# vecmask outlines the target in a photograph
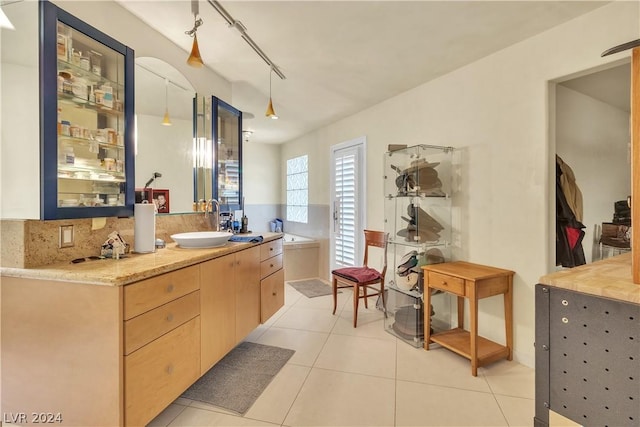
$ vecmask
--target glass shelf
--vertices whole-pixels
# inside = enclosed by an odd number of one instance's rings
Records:
[[[63,60],[58,59],[57,66],[59,72],[65,72],[69,73],[73,76],[79,77],[85,79],[88,83],[101,86],[106,85],[110,85],[114,90],[114,92],[122,92],[124,89],[124,85],[116,81],[111,80],[84,69],[79,66]]]
[[[88,171],[93,171],[92,169],[80,168],[74,168],[66,166],[62,166],[58,168],[62,172],[58,176],[59,179],[65,179],[83,181],[89,181],[122,183],[126,181],[124,177],[124,174],[120,173],[118,174],[113,172],[107,171],[103,171],[99,174],[94,174],[98,176],[82,177],[84,176],[72,176],[64,174],[64,172],[73,173],[85,173]]]
[[[117,105],[121,105],[114,102],[114,107],[108,107],[98,103],[92,102],[87,99],[77,96],[72,93],[61,92],[57,92],[58,96],[58,102],[73,105],[78,108],[82,107],[83,108],[95,111],[100,114],[105,114],[116,117],[123,117],[123,111],[118,109],[117,110]]]

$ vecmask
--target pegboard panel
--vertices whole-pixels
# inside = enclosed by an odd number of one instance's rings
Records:
[[[640,305],[613,300],[555,288],[550,288],[549,317],[550,342],[549,349],[550,409],[585,426],[640,426]]]

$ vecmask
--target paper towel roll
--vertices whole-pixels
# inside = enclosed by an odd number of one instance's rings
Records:
[[[138,253],[149,253],[155,251],[155,204],[149,203],[145,204],[134,204],[134,251]]]

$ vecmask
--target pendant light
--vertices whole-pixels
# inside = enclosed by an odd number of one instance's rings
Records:
[[[169,80],[165,78],[165,113],[162,121],[162,125],[167,126],[171,126],[172,124],[170,120],[168,108],[168,88]]]
[[[269,80],[270,84],[270,87],[269,96],[270,94],[268,106],[266,111],[265,116],[270,118],[273,119],[277,119],[279,118],[276,114],[273,107],[272,100],[272,77],[273,67],[271,67],[270,70]]]
[[[192,0],[191,5],[191,10],[193,14],[195,19],[193,28],[189,31],[185,31],[185,35],[186,34],[193,37],[194,39],[191,52],[187,60],[187,64],[193,67],[200,68],[204,66],[200,53],[197,38],[197,30],[199,26],[203,23],[202,19],[198,18],[199,9],[199,5],[198,0]]]
[[[199,50],[197,38],[197,34],[195,32],[195,28],[202,23],[202,19],[198,19],[195,24],[193,35],[194,39],[191,52],[187,60],[187,64],[193,67],[200,68],[204,65]]]

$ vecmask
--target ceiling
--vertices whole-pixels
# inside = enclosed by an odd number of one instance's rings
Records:
[[[232,83],[232,100],[226,100],[242,111],[252,113],[255,117],[244,122],[243,128],[253,130],[250,142],[267,143],[286,142],[374,105],[497,51],[608,3],[595,1],[270,1],[220,1],[228,13],[247,28],[247,33],[286,76],[285,81],[272,74],[272,92],[274,107],[281,119],[272,121],[264,116],[269,96],[270,68],[227,23],[206,0],[199,0],[199,11],[204,23],[198,30],[199,46],[205,65]],[[194,26],[190,1],[116,0],[124,7],[184,50],[186,60],[193,40],[184,33]]]
[[[611,68],[559,83],[562,85],[613,106],[619,109],[631,113],[631,107],[630,97],[631,89],[631,66],[629,62],[628,63]]]

